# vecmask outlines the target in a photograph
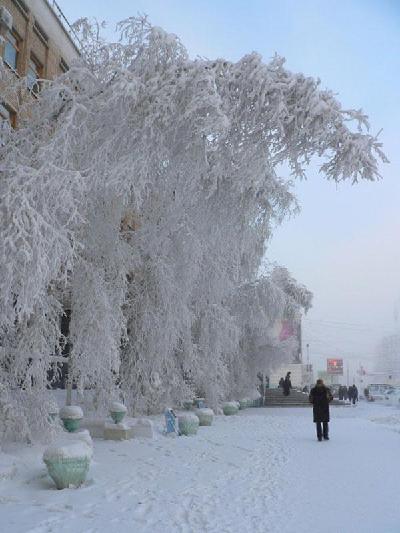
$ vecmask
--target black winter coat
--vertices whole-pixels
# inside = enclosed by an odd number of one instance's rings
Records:
[[[290,394],[290,390],[292,387],[291,381],[290,378],[286,377],[283,383],[283,392],[285,396],[288,396]]]
[[[329,413],[329,403],[332,401],[333,397],[329,388],[328,388],[323,385],[316,385],[311,391],[309,396],[309,400],[313,405],[313,415],[315,423],[320,422],[329,422],[330,418]]]

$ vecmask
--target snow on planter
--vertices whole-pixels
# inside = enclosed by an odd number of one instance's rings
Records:
[[[119,402],[113,402],[110,407],[110,411],[113,412],[121,412],[126,413],[127,411],[127,407],[123,404]]]
[[[196,435],[199,427],[199,418],[194,413],[188,412],[190,413],[181,413],[177,415],[178,421],[179,430],[182,435]]]
[[[79,487],[85,481],[92,456],[92,448],[83,440],[79,440],[57,445],[53,445],[46,449],[43,455],[43,460],[46,465],[49,474],[58,489],[64,489],[72,486]]]
[[[110,407],[110,413],[111,417],[115,423],[118,423],[122,422],[123,418],[124,418],[127,411],[127,410],[126,406],[121,403],[117,402],[113,402]]]
[[[223,405],[223,411],[224,415],[229,416],[237,414],[239,410],[238,403],[233,401],[231,402],[225,402]]]
[[[64,406],[60,411],[59,415],[63,422],[65,429],[70,432],[73,432],[77,430],[83,417],[83,413],[82,409],[78,406]]]
[[[199,409],[195,409],[195,414],[199,419],[199,425],[202,426],[211,426],[213,421],[214,413],[212,409],[208,408],[197,408]]]
[[[66,434],[64,438],[65,439],[66,438],[71,441],[75,442],[78,440],[83,442],[89,447],[93,450],[93,441],[91,437],[90,433],[88,429],[80,429],[72,434],[70,433]]]

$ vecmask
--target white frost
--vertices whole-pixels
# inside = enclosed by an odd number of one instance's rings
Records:
[[[62,420],[64,418],[69,419],[82,419],[83,417],[83,412],[80,406],[65,406],[60,410],[59,415]]]
[[[72,442],[66,442],[65,444],[53,445],[46,449],[43,455],[43,461],[52,460],[56,460],[72,458],[81,458],[85,457],[90,459],[92,457],[93,451],[91,447],[87,445],[84,441],[78,441]]]
[[[125,413],[127,412],[127,408],[124,404],[117,402],[113,402],[110,407],[110,412]]]

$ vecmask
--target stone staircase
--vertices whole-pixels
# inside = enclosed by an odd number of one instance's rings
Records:
[[[284,396],[281,388],[275,388],[270,389],[266,389],[265,396],[265,400],[264,407],[312,407],[308,399],[309,395],[300,391],[291,389],[289,396]],[[349,405],[344,402],[337,399],[334,399],[329,405],[344,406]]]
[[[284,396],[282,388],[278,388],[274,389],[266,389],[265,396],[265,407],[307,407],[311,406],[308,399],[308,394],[292,389],[289,396]]]

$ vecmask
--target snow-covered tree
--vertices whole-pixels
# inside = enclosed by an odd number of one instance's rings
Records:
[[[70,376],[83,392],[86,387],[97,388],[99,405],[111,395],[122,391],[126,401],[138,409],[153,409],[202,387],[213,402],[250,383],[264,341],[273,344],[268,329],[274,318],[309,307],[309,293],[298,286],[284,270],[277,269],[264,278],[257,275],[273,226],[296,208],[291,179],[305,176],[305,168],[313,156],[320,157],[323,176],[334,181],[378,178],[378,159],[386,160],[376,137],[369,135],[367,117],[360,111],[344,110],[330,91],[321,89],[319,81],[284,69],[284,59],[276,56],[267,64],[254,52],[235,63],[225,60],[190,59],[178,38],[150,25],[146,18],[133,18],[120,23],[121,42],[108,44],[100,36],[100,28],[81,19],[75,27],[81,34],[83,57],[66,73],[44,86],[38,101],[24,103],[20,128],[9,135],[0,153],[0,327],[3,352],[14,349],[2,362],[1,380],[5,386],[45,389],[54,351],[59,352],[64,342],[58,322],[64,306],[72,309],[70,334],[71,352]],[[291,176],[283,179],[276,172],[283,162],[289,165]]]

